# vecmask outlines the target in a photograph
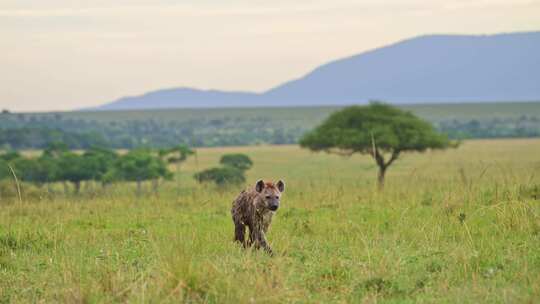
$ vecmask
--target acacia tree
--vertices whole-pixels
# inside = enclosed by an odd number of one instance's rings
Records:
[[[95,174],[91,163],[86,160],[83,156],[75,153],[69,152],[65,152],[58,160],[58,179],[62,181],[68,181],[73,183],[75,187],[75,193],[79,194],[81,183],[84,181],[91,180]]]
[[[55,181],[54,179],[56,175],[56,163],[52,159],[43,157],[43,156],[36,158],[31,158],[23,157],[18,151],[9,151],[0,155],[0,180],[4,177],[13,177],[11,170],[11,168],[19,180],[26,182],[36,184],[37,186],[50,185],[50,183]]]
[[[449,147],[451,143],[446,136],[437,132],[431,124],[417,117],[411,113],[386,104],[378,103],[372,103],[366,106],[351,106],[334,113],[320,125],[310,132],[304,135],[300,141],[300,145],[314,151],[323,151],[349,156],[355,153],[367,154],[373,157],[379,169],[378,174],[378,184],[381,189],[384,184],[385,173],[390,165],[396,161],[403,152],[415,151],[422,152],[428,149],[443,149]]]
[[[88,164],[90,169],[92,173],[92,180],[101,182],[103,188],[110,182],[109,177],[107,174],[114,165],[118,157],[117,153],[115,151],[105,148],[97,147],[93,147],[88,150],[84,152],[83,157]]]
[[[142,182],[146,180],[158,180],[159,178],[163,178],[167,179],[171,178],[171,174],[168,170],[165,162],[161,159],[155,156],[148,150],[142,149],[132,150],[122,156],[117,160],[113,169],[115,175],[114,179],[120,180],[133,181],[137,182],[137,196],[140,196],[142,192]],[[157,191],[157,183],[156,186],[154,190]]]
[[[35,184],[41,186],[49,182],[54,171],[51,163],[43,161],[38,158],[25,158],[21,157],[14,160],[11,164],[18,178],[22,181]]]

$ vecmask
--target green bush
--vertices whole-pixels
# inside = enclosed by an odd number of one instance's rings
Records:
[[[200,172],[195,174],[194,178],[201,183],[204,182],[213,182],[219,186],[230,184],[241,184],[245,182],[245,177],[243,171],[232,167],[226,166],[219,168],[211,168]]]
[[[21,157],[20,153],[16,151],[8,151],[1,154],[0,155],[0,160],[3,160],[8,162],[12,161]]]
[[[245,171],[251,168],[253,164],[252,160],[247,156],[248,155],[237,153],[239,154],[226,154],[221,157],[220,163],[225,166],[229,166],[238,169],[242,171]]]

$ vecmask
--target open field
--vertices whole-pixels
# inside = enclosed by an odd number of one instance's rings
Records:
[[[458,149],[420,154],[406,154],[389,169],[384,193],[377,192],[375,185],[376,167],[368,156],[343,157],[311,153],[294,146],[265,146],[198,149],[198,158],[191,158],[183,168],[182,189],[178,192],[173,181],[164,183],[158,196],[150,194],[136,199],[133,185],[118,185],[106,190],[96,186],[86,188],[80,196],[40,197],[23,193],[22,202],[0,200],[0,302],[96,302],[321,303],[427,302],[476,303],[480,302],[533,303],[540,298],[540,140],[535,139],[465,141]],[[216,165],[221,154],[234,151],[248,154],[256,163],[248,173],[248,180],[284,178],[287,187],[268,237],[276,255],[272,258],[261,252],[243,250],[232,242],[233,227],[229,212],[231,202],[242,188],[219,189],[195,184],[191,176],[198,170]]]

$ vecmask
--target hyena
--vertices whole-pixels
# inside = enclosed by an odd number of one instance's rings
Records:
[[[235,240],[241,243],[245,248],[254,245],[256,249],[262,248],[272,255],[272,250],[268,244],[265,235],[271,223],[272,217],[279,207],[281,194],[284,190],[285,186],[284,182],[280,179],[277,183],[265,182],[259,179],[254,188],[242,191],[233,203],[231,211],[232,217],[235,227]],[[246,225],[249,229],[249,239],[245,241],[245,229]]]

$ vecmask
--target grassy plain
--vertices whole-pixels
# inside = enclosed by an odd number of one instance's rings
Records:
[[[405,155],[390,168],[384,193],[377,192],[375,185],[376,167],[367,156],[342,157],[311,153],[294,146],[270,146],[203,149],[183,167],[181,192],[176,190],[174,181],[163,184],[159,194],[135,198],[133,185],[118,185],[105,190],[97,186],[88,187],[77,197],[60,195],[40,198],[24,194],[22,202],[0,200],[0,302],[27,302],[276,303],[290,302],[297,303],[442,303],[531,303],[540,301],[540,139],[468,141],[455,150]],[[283,178],[288,186],[268,237],[276,255],[272,258],[261,252],[241,249],[232,242],[233,228],[229,213],[231,202],[242,187],[223,189],[195,184],[191,177],[197,170],[217,165],[220,154],[233,151],[247,153],[256,164],[248,173],[248,180]]]

